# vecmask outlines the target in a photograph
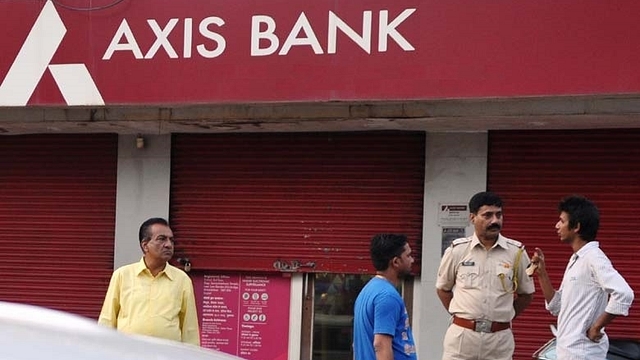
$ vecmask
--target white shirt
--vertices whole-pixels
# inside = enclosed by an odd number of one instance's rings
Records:
[[[557,355],[557,360],[605,360],[608,349],[608,340],[606,333],[598,343],[588,340],[586,333],[600,315],[604,312],[615,315],[627,315],[634,297],[633,291],[622,276],[615,270],[608,258],[599,247],[599,242],[591,241],[586,244],[576,253],[572,256],[566,268],[560,288],[546,307],[552,314],[558,316]]]

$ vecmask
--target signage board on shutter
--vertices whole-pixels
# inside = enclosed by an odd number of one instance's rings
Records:
[[[193,280],[200,318],[201,346],[231,354],[250,360],[283,360],[287,359],[288,345],[289,315],[290,279],[279,275],[205,273],[194,276]]]

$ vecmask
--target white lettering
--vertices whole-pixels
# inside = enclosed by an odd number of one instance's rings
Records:
[[[183,55],[184,58],[191,58],[192,51],[193,33],[192,29],[193,19],[191,18],[185,18],[184,23],[184,32]]]
[[[323,54],[323,51],[313,30],[304,12],[302,12],[298,18],[281,49],[280,50],[279,55],[287,55],[292,46],[310,45],[312,47],[315,54]],[[301,30],[305,33],[306,37],[299,38],[297,37]]]
[[[252,17],[251,40],[251,56],[264,56],[273,54],[277,49],[279,45],[279,39],[274,33],[276,28],[276,24],[273,18],[263,15],[256,15]],[[260,48],[260,39],[268,40],[269,44],[268,48]],[[266,31],[261,31],[260,28],[263,23],[267,25]]]
[[[387,52],[387,36],[391,37],[405,51],[412,51],[416,49],[395,29],[398,26],[412,14],[417,9],[413,8],[414,9],[406,9],[390,23],[388,23],[388,11],[384,10],[380,11],[379,26],[379,31],[378,52]]]
[[[362,11],[362,31],[359,33],[332,11],[329,11],[327,29],[327,54],[337,54],[337,46],[338,30],[345,35],[368,54],[371,54],[372,42],[372,11]],[[278,50],[280,38],[275,34],[276,24],[274,18],[264,15],[256,15],[252,17],[251,42],[251,56],[265,56],[274,54]],[[404,51],[414,51],[415,49],[409,41],[396,29],[417,10],[414,8],[409,8],[400,13],[395,19],[389,20],[388,10],[379,10],[379,21],[378,52],[387,52],[389,38],[396,42]],[[310,46],[315,54],[324,54],[323,50],[309,21],[304,12],[302,11],[279,51],[277,55],[287,55],[293,46]]]
[[[206,58],[214,58],[222,54],[226,48],[226,41],[224,37],[217,33],[209,30],[209,25],[214,24],[221,27],[225,24],[224,20],[218,17],[209,17],[202,20],[199,25],[199,30],[200,34],[209,39],[213,40],[217,43],[217,47],[213,50],[207,50],[204,44],[201,44],[197,46],[198,53],[202,56]]]
[[[183,33],[182,54],[178,54],[169,38],[180,21],[180,18],[172,18],[163,27],[154,19],[147,19],[148,26],[155,36],[155,40],[144,56],[126,19],[122,20],[103,56],[102,60],[110,60],[117,51],[129,51],[135,59],[153,59],[162,48],[169,58],[175,59],[181,56],[186,59],[192,58],[194,45],[198,55],[204,58],[214,58],[223,54],[226,49],[226,39],[218,32],[212,30],[212,26],[223,27],[226,21],[219,17],[212,16],[203,19],[198,25],[198,35],[212,43],[194,40],[194,18],[183,18]],[[276,19],[266,15],[253,15],[251,21],[251,29],[250,52],[251,56],[266,56],[275,54],[287,56],[294,46],[309,46],[315,55],[322,55],[324,51],[309,20],[304,12],[301,12],[280,48],[280,39],[276,34]],[[339,31],[369,55],[372,50],[372,11],[362,11],[362,29],[360,33],[332,11],[328,11],[326,52],[330,54],[337,53]],[[415,8],[404,9],[395,19],[390,19],[388,10],[379,10],[378,39],[378,52],[387,52],[389,39],[394,40],[403,51],[415,51],[414,46],[399,32],[398,27],[415,12]]]
[[[125,18],[120,25],[110,43],[102,58],[104,60],[109,60],[112,56],[115,51],[131,51],[136,59],[142,59],[143,57],[142,53],[130,28]],[[127,42],[124,43],[119,43],[123,36]]]
[[[168,39],[168,36],[171,32],[177,23],[178,23],[179,19],[173,18],[167,24],[164,29],[160,29],[160,28],[156,20],[152,19],[147,20],[148,23],[156,37],[156,40],[149,50],[145,56],[145,59],[151,59],[161,47],[166,51],[170,58],[178,58],[178,56]]]
[[[330,11],[329,16],[328,43],[328,47],[327,52],[330,54],[336,54],[337,34],[337,29],[339,29],[359,46],[369,54],[370,54],[371,44],[371,11],[364,11],[363,14],[362,36],[358,36],[356,32],[344,22],[336,15]]]
[[[155,57],[160,49],[162,48],[170,58],[178,58],[179,56],[168,38],[181,19],[175,18],[171,18],[168,22],[162,29],[154,18],[146,20],[156,39],[152,45],[144,56],[126,19],[122,21],[103,56],[102,60],[107,60],[111,59],[115,51],[131,51],[136,59],[151,59]],[[214,41],[217,45],[212,49],[207,49],[204,42],[196,46],[199,55],[206,58],[213,58],[222,54],[226,48],[226,41],[223,36],[209,29],[210,25],[224,26],[224,20],[218,17],[208,17],[199,22],[199,34],[205,38]],[[193,18],[184,18],[184,29],[182,49],[182,57],[187,59],[192,57],[193,41]]]

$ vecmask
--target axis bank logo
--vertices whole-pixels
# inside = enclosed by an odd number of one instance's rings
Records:
[[[60,45],[67,30],[52,2],[47,0],[43,8],[9,70],[4,80],[0,85],[0,106],[25,106],[33,94],[46,70],[50,71],[67,104],[71,106],[94,105],[104,105],[104,101],[85,64],[51,64],[51,60]]]

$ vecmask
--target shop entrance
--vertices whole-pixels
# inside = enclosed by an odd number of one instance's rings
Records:
[[[349,360],[353,358],[352,347],[353,313],[355,301],[361,289],[372,276],[364,274],[344,274],[327,273],[315,275],[314,294],[313,341],[312,360]]]
[[[352,346],[353,340],[353,321],[355,301],[360,291],[374,275],[366,274],[318,273],[309,276],[313,283],[313,306],[304,306],[313,309],[312,314],[302,315],[312,317],[311,326],[308,336],[312,339],[310,351],[305,351],[304,346],[302,353],[311,353],[310,360],[353,360]],[[408,310],[411,316],[411,300],[413,296],[410,284],[414,283],[412,278],[407,278],[398,290],[405,299]],[[303,345],[305,337],[303,333]]]

